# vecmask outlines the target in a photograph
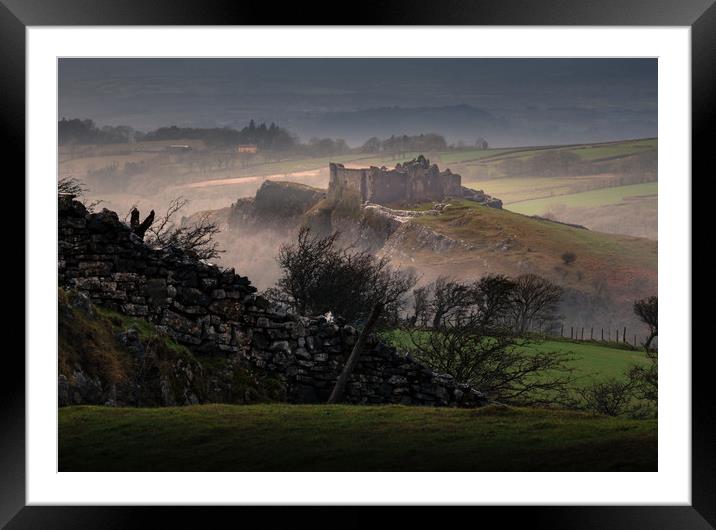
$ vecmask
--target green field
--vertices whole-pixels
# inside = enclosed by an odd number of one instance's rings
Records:
[[[643,351],[623,349],[600,345],[599,343],[586,341],[579,343],[555,340],[537,343],[529,347],[533,350],[543,352],[559,352],[572,354],[573,358],[571,365],[575,370],[574,374],[578,379],[576,384],[581,384],[609,378],[620,378],[624,376],[626,370],[633,364],[639,364],[646,365],[648,362]],[[589,333],[588,328],[585,333]]]
[[[603,143],[587,144],[572,146],[551,146],[503,148],[494,148],[483,150],[466,150],[443,152],[439,153],[440,158],[445,164],[466,163],[476,161],[491,163],[509,158],[527,158],[549,150],[557,150],[575,153],[584,160],[596,160],[637,154],[650,150],[658,149],[658,139],[654,138],[645,139]]]
[[[466,179],[463,185],[473,189],[481,189],[488,194],[501,199],[506,207],[512,203],[546,197],[560,196],[574,193],[575,188],[592,182],[595,177],[504,177],[486,180],[478,180]]]
[[[473,161],[500,156],[511,152],[519,151],[519,148],[494,148],[482,150],[480,149],[469,150],[449,151],[437,153],[441,162],[446,165]]]
[[[630,366],[634,364],[646,365],[648,362],[643,351],[631,350],[612,347],[589,341],[581,342],[571,342],[564,340],[548,340],[544,341],[536,341],[522,348],[524,351],[564,353],[570,356],[569,366],[573,371],[576,386],[583,386],[595,381],[611,378],[622,378]],[[406,333],[395,330],[383,334],[384,338],[400,350],[410,348],[410,340]],[[589,335],[589,328],[584,332]],[[595,330],[598,336],[599,331]]]
[[[635,420],[600,417],[582,413],[553,410],[494,407],[467,409],[390,406],[300,405],[272,404],[268,405],[203,405],[169,408],[148,408],[70,407],[59,410],[59,471],[657,471],[657,420]]]
[[[527,215],[539,215],[547,212],[552,204],[561,204],[571,207],[591,207],[618,204],[631,197],[636,197],[658,195],[658,182],[653,182],[644,183],[600,189],[584,192],[510,203],[504,206],[511,211]]]
[[[578,148],[570,150],[585,160],[595,160],[614,157],[626,156],[650,150],[654,150],[658,148],[658,140],[655,138],[641,140],[631,141],[609,144],[597,144]]]

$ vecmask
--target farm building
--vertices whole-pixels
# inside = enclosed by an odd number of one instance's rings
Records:
[[[258,149],[257,145],[253,144],[245,144],[241,145],[238,145],[237,148],[238,153],[243,154],[253,154],[257,153]]]

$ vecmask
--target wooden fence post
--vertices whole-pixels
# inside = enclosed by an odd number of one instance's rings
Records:
[[[570,339],[574,340],[574,328],[575,327],[571,326],[570,331]]]
[[[584,327],[582,327],[581,330],[581,339],[579,340],[584,340]]]
[[[562,322],[561,328],[560,337],[564,337],[564,325]]]
[[[604,330],[605,329],[601,328],[601,340],[603,343],[604,339]]]
[[[626,343],[627,343],[626,333],[627,329],[628,328],[624,327],[623,332],[623,342]]]
[[[590,336],[590,340],[593,340],[594,339],[593,334],[594,329],[595,328],[591,327]]]

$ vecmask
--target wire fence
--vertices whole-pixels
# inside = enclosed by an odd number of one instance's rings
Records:
[[[625,326],[582,326],[566,325],[562,323],[546,325],[541,322],[532,325],[531,333],[544,337],[545,339],[554,338],[566,339],[577,342],[594,342],[633,348],[634,349],[642,349],[647,338],[643,331],[636,332]],[[657,348],[657,342],[655,338],[650,348]]]

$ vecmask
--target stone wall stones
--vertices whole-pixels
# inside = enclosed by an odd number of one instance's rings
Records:
[[[199,356],[220,356],[235,359],[284,383],[288,401],[306,403],[326,401],[357,337],[357,330],[341,322],[319,317],[298,316],[272,309],[245,277],[194,258],[175,248],[160,250],[149,248],[110,210],[92,214],[71,197],[61,196],[59,200],[59,253],[58,266],[59,284],[87,295],[93,303],[110,308],[127,315],[143,318],[164,330]],[[464,385],[457,384],[448,376],[437,375],[416,360],[398,354],[395,349],[371,336],[346,390],[345,401],[352,403],[394,403],[441,406],[477,406],[485,401],[480,393]]]

